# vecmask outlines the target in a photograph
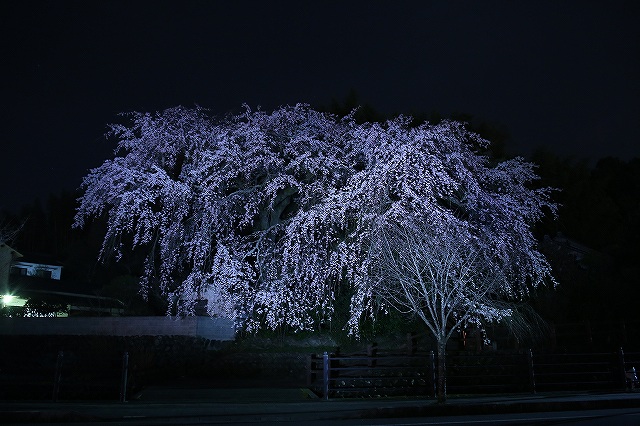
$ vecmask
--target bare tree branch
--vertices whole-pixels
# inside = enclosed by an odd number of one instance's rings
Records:
[[[374,294],[384,303],[403,313],[416,314],[434,335],[438,344],[439,362],[444,362],[444,351],[447,342],[455,330],[466,323],[478,323],[482,319],[493,321],[509,316],[512,312],[505,300],[501,299],[506,283],[506,277],[499,266],[486,255],[464,227],[451,225],[446,228],[445,235],[438,236],[432,225],[411,217],[407,217],[395,222],[382,224],[373,231],[369,256],[371,260],[371,276]],[[446,392],[444,364],[441,373],[443,380],[438,389],[439,398],[444,400]]]

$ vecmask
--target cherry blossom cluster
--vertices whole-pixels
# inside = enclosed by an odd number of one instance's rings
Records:
[[[537,249],[530,227],[545,214],[555,212],[548,188],[534,188],[532,184],[537,178],[533,165],[519,158],[495,164],[481,154],[489,144],[461,123],[453,121],[413,126],[409,117],[401,117],[382,123],[356,123],[352,116],[341,118],[314,110],[303,104],[268,112],[246,109],[240,116],[212,117],[202,108],[175,107],[155,114],[137,113],[126,116],[128,124],[112,125],[110,134],[118,141],[115,156],[86,175],[74,226],[82,227],[92,217],[106,216],[107,224],[102,256],[143,247],[148,254],[141,280],[142,291],[157,284],[170,302],[172,312],[189,315],[198,301],[206,299],[210,315],[229,317],[247,329],[287,326],[297,330],[312,329],[332,318],[336,290],[352,293],[351,319],[347,325],[356,334],[361,317],[378,309],[380,258],[372,254],[371,247],[380,230],[416,221],[429,223],[433,247],[446,246],[452,227],[459,230],[455,238],[464,238],[506,278],[491,290],[516,299],[551,278],[549,265]]]

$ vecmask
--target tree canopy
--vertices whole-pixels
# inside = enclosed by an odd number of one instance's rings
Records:
[[[412,124],[412,118],[403,116],[381,123],[357,123],[352,114],[341,118],[300,105],[268,112],[246,110],[243,114],[212,118],[205,109],[177,107],[157,113],[129,113],[129,123],[112,125],[110,134],[118,140],[115,158],[90,171],[83,181],[83,192],[74,225],[81,228],[91,217],[106,215],[108,224],[101,255],[121,254],[126,250],[144,248],[148,253],[141,284],[143,290],[158,284],[176,313],[189,314],[197,302],[206,298],[209,314],[232,318],[246,328],[289,326],[297,330],[310,329],[331,320],[337,288],[346,289],[352,296],[349,329],[356,334],[361,316],[376,312],[383,300],[376,296],[373,270],[378,266],[370,251],[376,231],[417,221],[429,224],[435,240],[448,238],[451,229],[471,243],[503,278],[495,296],[518,299],[551,277],[548,263],[538,250],[530,227],[546,213],[555,211],[548,188],[531,187],[537,176],[533,165],[520,158],[494,163],[483,155],[490,143],[467,129],[464,123],[446,120],[436,124]]]

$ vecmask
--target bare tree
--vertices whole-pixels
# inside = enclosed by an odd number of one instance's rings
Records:
[[[11,244],[18,234],[22,227],[22,225],[16,226],[7,221],[0,218],[0,244]]]
[[[502,296],[508,279],[497,261],[492,260],[478,239],[461,223],[438,229],[431,224],[414,219],[403,219],[397,222],[378,227],[372,235],[371,256],[371,273],[373,292],[380,305],[392,307],[404,314],[417,315],[434,335],[437,343],[438,369],[437,398],[440,403],[446,401],[446,373],[445,356],[446,344],[456,329],[470,323],[480,325],[481,320],[495,321],[511,315],[512,309]]]

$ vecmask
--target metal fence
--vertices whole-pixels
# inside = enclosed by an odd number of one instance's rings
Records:
[[[325,352],[322,356],[311,356],[310,361],[310,367],[309,384],[312,389],[326,398],[330,395],[346,397],[368,396],[421,395],[433,393],[435,382],[434,369],[435,356],[431,354],[407,356],[390,354],[370,356],[362,355],[341,356],[334,354],[329,355]]]
[[[488,353],[478,354],[455,354],[446,356],[448,393],[484,393],[531,392],[563,390],[614,390],[633,389],[637,387],[636,367],[640,367],[640,353],[626,353],[621,349],[614,353],[571,353],[555,354],[535,353],[531,350],[509,354]],[[428,353],[402,354],[380,353],[371,349],[365,354],[334,354],[310,355],[308,386],[322,398],[377,396],[416,395],[435,397],[437,380],[436,357],[433,352]]]
[[[447,372],[447,388],[450,393],[490,393],[513,392],[529,392],[532,388],[531,380],[532,374],[531,350],[523,353],[463,354],[449,354],[446,360]]]

